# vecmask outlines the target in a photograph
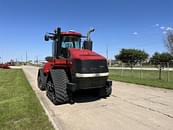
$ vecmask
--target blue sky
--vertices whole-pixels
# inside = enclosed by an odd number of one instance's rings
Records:
[[[25,60],[25,54],[27,50],[29,60],[37,57],[42,60],[46,55],[51,55],[51,43],[44,42],[43,37],[46,32],[50,32],[59,25],[65,32],[71,29],[81,32],[84,36],[90,27],[93,27],[97,30],[92,35],[92,39],[94,43],[94,50],[103,55],[106,55],[106,48],[108,47],[110,58],[114,58],[114,55],[118,53],[121,48],[136,48],[144,50],[151,54],[152,54],[156,51],[161,52],[166,51],[163,41],[164,37],[164,30],[173,26],[172,16],[173,8],[173,0],[86,0],[88,1],[80,0],[12,0],[0,0],[0,56],[6,61],[12,59]]]

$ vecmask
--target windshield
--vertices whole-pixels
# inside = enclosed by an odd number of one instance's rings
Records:
[[[81,41],[80,37],[74,36],[63,36],[62,39],[62,43],[61,47],[64,48],[81,48]]]

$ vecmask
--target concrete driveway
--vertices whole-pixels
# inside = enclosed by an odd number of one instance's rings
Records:
[[[141,85],[137,85],[125,83],[117,82],[113,82],[113,92],[111,96],[106,99],[102,99],[78,102],[72,105],[68,104],[61,105],[57,106],[53,105],[46,96],[45,92],[38,90],[36,80],[38,68],[29,66],[24,66],[23,69],[27,78],[40,101],[43,107],[48,115],[50,120],[53,124],[56,129],[69,130],[173,130],[173,91],[171,90],[147,87]]]

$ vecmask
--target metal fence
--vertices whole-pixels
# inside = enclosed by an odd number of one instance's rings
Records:
[[[122,77],[123,79],[123,77],[128,78],[126,77],[133,78],[141,79],[152,80],[160,80],[169,82],[173,82],[173,68],[169,66],[171,65],[169,63],[161,64],[157,66],[151,66],[150,64],[150,66],[143,64],[138,65],[134,67],[130,67],[126,64],[122,63],[124,64],[122,64],[118,66],[113,66],[109,67],[110,71],[110,73],[116,76]]]

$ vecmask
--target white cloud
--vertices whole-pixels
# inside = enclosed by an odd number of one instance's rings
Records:
[[[135,35],[138,35],[138,32],[134,32],[131,34]]]
[[[166,31],[173,31],[173,28],[172,27],[168,27],[167,26]]]
[[[157,27],[161,26],[159,24],[155,24],[156,28]]]
[[[164,34],[167,34],[167,32],[165,31],[161,32]]]
[[[160,29],[163,30],[166,28],[163,26],[161,26]]]

